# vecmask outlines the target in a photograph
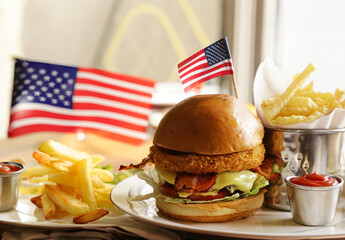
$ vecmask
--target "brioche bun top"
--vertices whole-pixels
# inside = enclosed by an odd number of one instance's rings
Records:
[[[264,135],[264,129],[259,119],[242,103],[238,99],[226,94],[208,94],[193,96],[184,100],[177,104],[167,112],[160,122],[155,132],[153,143],[159,147],[167,149],[181,152],[211,155],[227,154],[251,149],[261,143]]]

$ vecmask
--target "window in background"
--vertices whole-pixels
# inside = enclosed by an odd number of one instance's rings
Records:
[[[276,64],[292,75],[303,70],[309,63],[313,63],[317,69],[311,76],[314,82],[315,89],[319,91],[333,91],[336,87],[345,88],[345,73],[344,69],[345,57],[345,1],[339,0],[328,1],[318,0],[286,0],[282,1],[278,1],[276,33],[276,39],[274,44],[272,57]]]
[[[48,2],[44,0],[14,0],[0,2],[0,22],[0,27],[3,33],[0,37],[0,96],[0,138],[5,138],[8,126],[13,76],[13,56],[34,60],[59,64],[100,68],[117,72],[154,79],[160,83],[174,83],[174,86],[158,87],[161,96],[170,104],[175,102],[186,96],[183,91],[178,75],[177,64],[181,61],[198,51],[223,37],[223,0],[172,0],[77,0],[73,1],[63,0],[52,0]],[[219,91],[218,79],[207,82],[212,92]],[[162,97],[156,100],[162,102]]]
[[[193,54],[214,42],[222,38],[223,20],[222,12],[223,0],[207,1],[209,0],[178,0],[174,1],[148,0],[132,0],[128,1],[116,1],[112,8],[112,12],[103,34],[97,57],[94,62],[96,66],[105,69],[153,79],[158,82],[156,95],[154,94],[154,103],[161,104],[170,104],[175,103],[185,97],[182,86],[179,80],[177,64]],[[207,92],[219,91],[216,80],[207,83]]]

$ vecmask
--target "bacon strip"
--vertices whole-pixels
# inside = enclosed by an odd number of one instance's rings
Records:
[[[269,173],[263,170],[259,167],[256,168],[252,170],[254,171],[261,175],[267,179],[268,179],[270,183],[271,183],[275,182],[278,178],[280,174],[278,172],[274,173]]]
[[[279,177],[280,175],[278,172],[274,173],[272,173],[272,169],[273,163],[277,163],[277,160],[275,156],[270,156],[266,157],[260,166],[251,170],[263,176],[271,182],[269,183],[272,183],[276,181]]]
[[[217,174],[215,173],[201,174],[179,173],[178,173],[175,180],[175,187],[176,191],[191,192],[202,192],[207,191],[212,188],[216,181]]]
[[[131,164],[128,166],[121,165],[119,168],[120,172],[122,170],[128,170],[134,168],[143,168],[147,163],[151,162],[149,157],[147,157],[143,159],[141,163],[137,164],[133,165],[135,164]]]

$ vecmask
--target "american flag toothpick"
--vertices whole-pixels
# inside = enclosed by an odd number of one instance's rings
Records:
[[[225,37],[196,53],[190,57],[178,64],[178,70],[181,82],[183,86],[185,92],[204,82],[213,78],[228,74],[232,75],[233,83],[235,91],[236,96],[238,99],[237,87],[233,67],[231,56],[228,44],[227,38]]]

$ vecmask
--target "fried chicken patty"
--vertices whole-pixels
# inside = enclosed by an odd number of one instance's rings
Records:
[[[210,172],[237,171],[246,170],[259,167],[264,158],[265,149],[263,144],[259,144],[250,150],[221,155],[205,155],[189,153],[184,153],[161,148],[155,145],[151,146],[150,151],[149,158],[157,167],[172,171],[181,172],[187,172],[195,174],[210,173]]]

